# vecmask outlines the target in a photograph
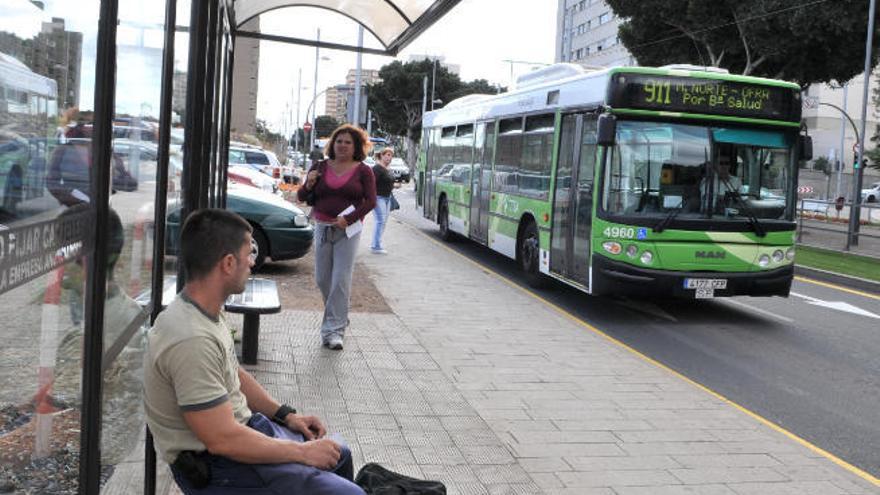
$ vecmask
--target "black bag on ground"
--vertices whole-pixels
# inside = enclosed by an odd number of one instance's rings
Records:
[[[368,463],[361,468],[355,478],[355,483],[363,489],[367,495],[447,495],[446,487],[440,481],[419,480],[389,470],[376,463]]]

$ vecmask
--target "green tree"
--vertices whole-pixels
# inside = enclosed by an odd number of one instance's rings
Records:
[[[710,2],[703,0],[607,0],[616,15],[624,19],[619,31],[620,39],[641,65],[658,66],[674,63],[687,63],[723,67],[734,73],[795,81],[803,86],[818,82],[847,81],[863,71],[868,2],[861,0],[840,0],[820,2],[793,2],[789,0],[718,0]],[[876,66],[880,51],[874,50],[872,66]],[[878,42],[877,30],[874,35],[874,45]]]
[[[477,80],[466,83],[462,82],[458,75],[450,72],[440,64],[436,64],[436,73],[433,62],[427,59],[404,63],[395,61],[381,68],[379,74],[381,82],[369,86],[369,106],[378,127],[376,134],[403,136],[407,152],[407,163],[414,165],[418,148],[417,143],[421,134],[422,108],[424,93],[423,81],[427,75],[428,81],[429,99],[432,86],[431,76],[436,74],[436,79],[433,83],[434,98],[441,100],[440,106],[468,94],[481,93],[495,94],[499,90],[485,80]]]
[[[316,117],[314,125],[315,133],[316,138],[328,138],[332,133],[340,124],[333,116],[327,115],[323,115]]]
[[[278,142],[282,142],[285,140],[283,136],[270,130],[265,121],[261,119],[257,119],[255,127],[256,131],[256,136],[259,141],[264,144],[273,145]]]
[[[831,172],[833,167],[829,160],[825,156],[820,156],[815,158],[812,164],[813,171],[814,170],[822,171],[825,175],[829,175]]]

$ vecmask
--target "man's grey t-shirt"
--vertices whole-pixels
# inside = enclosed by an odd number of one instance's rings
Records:
[[[159,453],[167,463],[172,463],[180,452],[185,450],[204,451],[206,447],[188,427],[183,418],[183,412],[205,410],[230,401],[236,421],[245,425],[251,416],[245,397],[241,392],[233,338],[222,315],[215,320],[181,293],[159,316],[149,333],[144,368],[144,386],[146,419]]]

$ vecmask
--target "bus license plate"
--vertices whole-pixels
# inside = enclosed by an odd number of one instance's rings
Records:
[[[684,288],[689,289],[726,289],[727,285],[727,279],[711,279],[689,278],[684,278]]]
[[[703,299],[714,298],[714,289],[708,288],[697,288],[695,291],[695,299]]]

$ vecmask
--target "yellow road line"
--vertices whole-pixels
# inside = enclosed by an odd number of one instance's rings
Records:
[[[880,295],[873,294],[866,292],[841,286],[834,284],[803,277],[804,276],[794,276],[795,280],[837,290],[873,299],[880,300]]]
[[[473,260],[461,253],[440,242],[417,228],[408,224],[400,222],[414,230],[436,245],[456,255],[482,270],[488,274],[514,288],[518,289],[548,306],[580,326],[624,349],[645,361],[666,371],[740,411],[777,432],[795,441],[801,445],[825,457],[850,472],[875,485],[880,487],[880,479],[868,473],[804,439],[780,426],[671,368],[613,337],[577,317],[561,307],[526,288],[519,285],[485,265]],[[803,281],[841,289],[847,289],[820,282],[804,279]],[[875,297],[866,292],[860,295]]]

